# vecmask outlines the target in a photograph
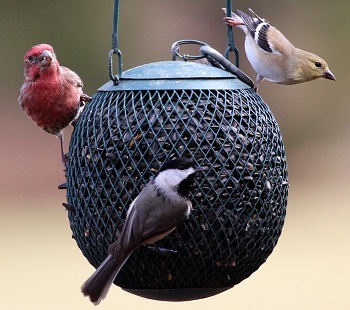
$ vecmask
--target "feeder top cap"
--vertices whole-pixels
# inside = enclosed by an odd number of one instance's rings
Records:
[[[187,79],[210,78],[234,78],[234,75],[226,71],[211,66],[193,62],[175,61],[162,61],[143,65],[133,68],[123,72],[122,79],[167,79]]]
[[[99,89],[99,91],[136,90],[165,89],[247,89],[251,87],[242,82],[231,73],[212,66],[194,62],[176,61],[163,61],[159,62],[151,63],[132,68],[123,72],[118,85],[114,85],[113,81],[108,82]]]

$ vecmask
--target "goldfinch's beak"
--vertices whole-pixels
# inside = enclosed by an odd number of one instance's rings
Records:
[[[326,79],[333,80],[335,81],[336,79],[335,77],[329,69],[325,71],[322,75],[322,77]]]

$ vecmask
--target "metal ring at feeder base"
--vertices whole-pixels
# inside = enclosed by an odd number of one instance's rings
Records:
[[[156,244],[160,247],[177,251],[173,254],[163,255],[143,246],[134,251],[117,276],[114,283],[130,293],[153,299],[180,301],[207,297],[232,287],[247,278],[264,263],[273,250],[281,233],[286,212],[288,189],[287,166],[282,138],[276,121],[269,108],[258,94],[231,74],[220,69],[192,62],[169,61],[144,65],[125,71],[117,86],[112,81],[100,88],[81,114],[72,134],[67,171],[67,202],[75,208],[67,211],[73,236],[82,252],[92,265],[97,268],[106,257],[109,245],[115,241],[121,231],[129,206],[162,163],[170,158],[182,156],[191,157],[199,164],[207,167],[206,173],[196,179],[190,198],[194,208],[190,219]]]
[[[122,289],[125,291],[135,295],[149,299],[151,299],[163,301],[178,302],[195,300],[202,299],[216,295],[221,293],[233,287],[220,287],[218,288],[199,288],[177,289]]]

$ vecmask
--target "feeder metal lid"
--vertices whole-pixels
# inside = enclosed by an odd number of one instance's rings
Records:
[[[118,85],[115,85],[113,81],[110,81],[97,90],[102,91],[138,90],[184,89],[249,89],[250,87],[241,81],[234,75],[228,72],[218,68],[193,62],[171,61],[163,61],[143,65],[127,70],[123,72]]]

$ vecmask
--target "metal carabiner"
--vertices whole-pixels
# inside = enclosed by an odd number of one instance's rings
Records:
[[[109,74],[110,78],[114,83],[116,85],[120,84],[119,83],[119,79],[121,78],[122,74],[122,69],[123,65],[122,60],[122,54],[120,50],[116,48],[113,48],[109,51],[108,56],[109,56],[108,63]],[[118,74],[116,75],[114,75],[113,70],[113,56],[115,53],[118,57]]]

